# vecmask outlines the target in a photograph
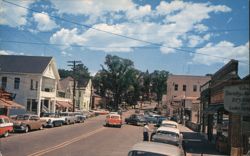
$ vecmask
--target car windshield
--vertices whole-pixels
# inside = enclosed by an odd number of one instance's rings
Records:
[[[176,133],[168,131],[162,131],[160,130],[156,132],[158,134],[172,137],[179,138],[179,135]]]
[[[55,115],[56,114],[46,113],[41,116],[43,117],[54,117]]]
[[[19,120],[28,120],[29,118],[29,116],[27,115],[18,115],[16,119]]]

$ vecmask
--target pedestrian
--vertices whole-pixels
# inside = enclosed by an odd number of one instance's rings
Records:
[[[143,126],[143,141],[149,141],[149,128],[148,124],[145,124],[144,128]]]

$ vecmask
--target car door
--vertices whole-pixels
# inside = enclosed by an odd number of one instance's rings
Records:
[[[41,125],[40,126],[40,122],[38,116],[31,116],[30,118],[32,129],[39,129]]]

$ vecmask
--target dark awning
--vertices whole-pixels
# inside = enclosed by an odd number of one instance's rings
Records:
[[[213,114],[217,113],[219,109],[224,109],[224,105],[222,104],[218,104],[214,105],[209,105],[208,108],[207,108],[202,112],[205,114]]]

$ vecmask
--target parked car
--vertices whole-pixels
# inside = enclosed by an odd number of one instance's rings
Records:
[[[32,130],[39,129],[41,130],[46,124],[46,120],[42,120],[36,115],[29,114],[26,114],[22,115],[17,115],[17,116],[14,122],[14,130],[15,132],[19,132],[19,131],[27,133],[28,132]]]
[[[76,117],[75,120],[76,118],[75,122],[78,123],[82,123],[86,120],[86,116],[84,115],[82,114],[84,113],[79,112],[75,112],[74,115]]]
[[[178,130],[179,126],[178,123],[174,121],[167,120],[163,120],[160,126],[167,127],[177,128]]]
[[[185,155],[183,150],[181,148],[168,144],[159,143],[153,142],[142,142],[135,144],[130,151],[129,150],[128,156],[183,156]]]
[[[44,126],[49,127],[56,127],[61,126],[63,125],[65,121],[64,122],[64,118],[60,117],[59,118],[59,114],[51,113],[44,113],[42,114],[40,119],[45,120],[46,120],[46,125]]]
[[[106,116],[105,123],[106,126],[118,126],[120,129],[122,125],[122,116],[118,114],[110,114]]]
[[[0,115],[0,136],[2,136],[6,137],[10,134],[9,133],[13,131],[13,124],[10,119],[6,116],[2,115]]]
[[[157,118],[149,116],[144,116],[145,120],[146,118],[147,123],[150,123],[156,125],[157,123]]]
[[[157,129],[154,134],[151,138],[151,140],[157,142],[166,143],[181,147],[182,145],[183,136],[182,135],[179,130],[179,129],[174,128],[170,127],[161,127]]]
[[[159,128],[158,128],[153,136],[152,135],[151,141],[156,142],[164,143],[174,145],[179,147],[182,148],[182,135],[178,129],[169,127],[161,127]]]
[[[147,122],[143,115],[137,114],[132,114],[129,118],[125,118],[125,122],[126,124],[141,125],[145,125]]]
[[[60,117],[62,117],[64,121],[64,124],[68,125],[69,124],[74,124],[76,121],[77,120],[73,112],[62,112],[58,115],[60,115]]]

